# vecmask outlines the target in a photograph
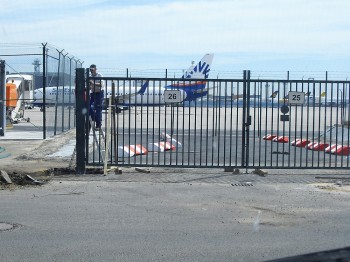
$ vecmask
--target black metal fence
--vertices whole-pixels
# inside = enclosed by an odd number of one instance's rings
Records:
[[[43,138],[50,137],[75,127],[75,96],[74,92],[75,88],[75,76],[76,68],[80,68],[83,62],[73,56],[64,50],[56,48],[46,43],[44,44],[0,44],[0,58],[5,61],[6,74],[5,78],[12,77],[16,77],[25,79],[31,83],[24,86],[22,82],[24,93],[21,99],[23,106],[20,111],[24,111],[28,106],[34,102],[34,92],[41,92],[44,100],[42,106],[42,124],[35,124],[35,131],[39,130],[43,132]],[[49,93],[49,89],[54,87],[57,91],[55,97],[46,97]]]
[[[85,135],[77,140],[77,148],[80,152],[77,164],[80,169],[87,164],[96,166],[100,165],[129,166],[200,167],[279,168],[349,168],[350,142],[349,121],[350,81],[310,80],[267,80],[251,79],[249,71],[244,71],[242,79],[193,79],[189,81],[179,78],[132,78],[110,77],[96,78],[92,81],[104,81],[106,88],[104,95],[103,125],[102,130],[95,130],[89,122],[89,107],[88,90],[84,88],[90,79],[81,69],[77,84],[80,89],[78,96],[87,98],[77,105],[78,118],[84,119],[77,127],[77,132]],[[117,98],[111,100],[111,107],[107,105],[110,95]],[[180,100],[171,100],[175,94],[180,95]]]

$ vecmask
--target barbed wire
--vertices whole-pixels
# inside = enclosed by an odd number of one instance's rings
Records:
[[[270,71],[266,70],[262,71],[259,70],[255,71],[250,71],[251,78],[258,79],[268,79],[285,80],[289,79],[310,80],[326,80],[324,79],[333,80],[341,80],[345,81],[350,78],[350,71]],[[99,72],[105,76],[128,77],[157,77],[164,78],[162,77],[175,78],[181,78],[184,72],[184,69],[151,69],[129,68],[99,68]],[[210,79],[239,79],[243,77],[243,71],[228,71],[210,70]]]
[[[51,57],[47,57],[50,61],[49,65],[58,66],[50,59],[59,58],[60,50],[64,50],[53,45],[44,43],[31,42],[29,43],[0,43],[0,59],[4,60],[15,69],[14,71],[19,72],[24,71],[28,72],[33,65],[33,62],[35,58],[39,59],[39,63],[42,58],[42,48],[45,46],[48,50]],[[350,71],[343,70],[335,71],[311,71],[313,70],[305,71],[300,70],[290,71],[264,70],[251,70],[250,73],[251,78],[255,79],[298,80],[306,80],[310,79],[319,80],[338,80],[347,81],[350,77]],[[117,68],[105,67],[107,68],[99,68],[99,72],[105,76],[126,77],[138,77],[181,78],[186,70],[182,68]],[[226,69],[220,70],[211,69],[209,78],[214,79],[241,79],[243,76],[243,70],[227,70],[227,66]],[[66,51],[64,51],[64,58],[72,59],[76,62],[83,63],[80,59],[71,55]],[[68,64],[68,60],[64,61]]]

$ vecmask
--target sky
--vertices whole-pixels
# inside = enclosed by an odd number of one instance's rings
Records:
[[[63,0],[59,1],[39,0],[32,1],[24,0],[2,1],[0,12],[0,38],[2,43],[12,44],[33,43],[47,43],[65,51],[84,62],[83,66],[87,67],[94,62],[101,72],[116,69],[187,69],[193,60],[197,62],[207,53],[215,53],[212,68],[215,77],[225,74],[241,74],[242,70],[251,70],[260,74],[271,74],[288,71],[313,74],[328,71],[338,74],[350,75],[350,21],[349,17],[350,1],[346,0],[232,0],[220,0],[216,1],[196,0],[179,1],[175,0],[154,1],[142,0],[130,1],[108,0]]]

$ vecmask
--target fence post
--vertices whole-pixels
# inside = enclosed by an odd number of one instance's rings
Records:
[[[245,166],[245,162],[246,150],[245,146],[246,140],[245,126],[246,120],[246,106],[247,98],[246,94],[247,82],[247,70],[244,70],[243,73],[243,96],[242,121],[242,147],[241,156],[242,158],[241,163],[241,167],[244,168]]]
[[[69,103],[68,120],[68,128],[70,131],[71,127],[71,105],[70,107],[71,103],[71,97],[72,91],[71,93],[72,87],[72,61],[73,57],[68,57],[69,61],[69,98],[68,105]]]
[[[0,136],[4,136],[5,135],[6,121],[6,90],[5,77],[6,79],[5,72],[5,62],[4,60],[0,60]]]
[[[64,126],[65,120],[65,109],[64,111],[65,102],[66,102],[64,98],[65,98],[65,83],[66,65],[66,57],[68,54],[67,52],[65,55],[62,53],[63,58],[63,62],[62,79],[62,109],[61,126],[62,124],[61,130],[62,134],[65,130]]]
[[[250,70],[244,70],[243,73],[243,100],[242,131],[242,160],[241,167],[245,167],[246,169],[246,174],[249,160],[249,126],[251,125],[250,106]]]
[[[85,99],[85,75],[84,68],[77,68],[76,71],[76,129],[76,174],[84,174],[86,166],[85,139],[85,124],[86,118],[88,111],[87,105]]]
[[[58,115],[58,105],[59,91],[59,87],[61,76],[60,78],[60,73],[61,67],[60,69],[61,63],[61,55],[64,50],[60,51],[57,49],[55,50],[59,53],[58,64],[58,69],[57,73],[58,77],[56,88],[56,94],[55,109],[54,126],[54,135],[58,134],[57,133],[57,129]]]
[[[46,52],[47,51],[46,49],[47,43],[41,45],[43,45],[43,79],[42,77],[43,85],[43,122],[43,139],[46,139],[46,102],[46,71],[47,67]]]
[[[246,108],[245,130],[246,133],[245,138],[246,143],[245,146],[246,155],[245,160],[246,173],[248,173],[249,157],[249,140],[250,134],[249,134],[251,122],[250,109],[250,70],[247,70],[246,77],[246,97],[247,101]]]

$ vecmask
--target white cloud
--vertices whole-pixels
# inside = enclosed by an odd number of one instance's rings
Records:
[[[63,0],[59,2],[39,0],[34,3],[22,0],[19,4],[23,9],[19,11],[21,19],[14,19],[4,24],[6,18],[0,18],[2,27],[1,36],[11,42],[47,42],[63,48],[86,61],[96,61],[107,66],[116,66],[115,62],[109,65],[113,61],[118,61],[116,65],[123,66],[133,57],[147,55],[161,56],[191,56],[195,58],[209,52],[231,56],[247,53],[255,54],[255,57],[278,54],[279,56],[298,55],[320,55],[337,57],[342,56],[349,58],[350,24],[347,13],[350,7],[350,2],[343,0],[328,1],[324,0],[289,0],[205,1],[167,1],[158,3],[143,1],[141,5],[127,5],[119,3],[93,0],[73,1]],[[7,2],[1,8],[6,12],[14,8],[14,4]]]

